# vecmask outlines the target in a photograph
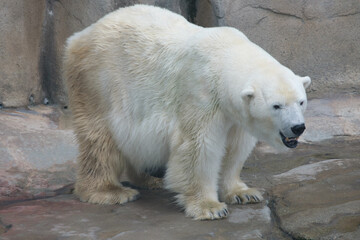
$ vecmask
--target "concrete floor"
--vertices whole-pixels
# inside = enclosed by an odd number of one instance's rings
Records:
[[[102,206],[80,202],[71,192],[72,185],[75,180],[75,160],[77,152],[69,122],[69,115],[66,110],[45,106],[37,106],[26,109],[0,109],[0,239],[186,239],[337,239],[360,239],[360,97],[351,96],[331,99],[313,100],[309,102],[307,114],[307,131],[297,149],[282,153],[276,153],[265,144],[259,144],[244,168],[241,176],[250,186],[259,187],[264,193],[265,200],[259,204],[229,206],[230,215],[227,219],[215,221],[196,221],[185,217],[183,212],[173,202],[173,194],[163,190],[140,190],[141,196],[139,200],[124,205]]]

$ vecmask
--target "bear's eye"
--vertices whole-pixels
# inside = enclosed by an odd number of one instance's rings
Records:
[[[280,109],[282,107],[279,105],[273,105],[273,108],[276,110]]]
[[[300,104],[301,107],[304,103],[304,101],[301,101]]]

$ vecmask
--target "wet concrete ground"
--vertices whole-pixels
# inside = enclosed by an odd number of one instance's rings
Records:
[[[54,107],[37,106],[29,109],[10,109],[0,110],[0,239],[173,239],[332,239],[360,239],[360,97],[351,97],[310,101],[307,114],[307,131],[297,149],[282,153],[276,153],[266,145],[260,143],[244,167],[242,177],[250,186],[259,187],[264,192],[265,200],[259,204],[229,206],[230,215],[227,219],[215,221],[196,221],[185,217],[183,212],[173,202],[173,194],[163,190],[140,190],[141,196],[139,200],[124,205],[104,206],[82,203],[70,193],[75,177],[75,159],[77,150],[69,123],[67,110],[61,110]]]

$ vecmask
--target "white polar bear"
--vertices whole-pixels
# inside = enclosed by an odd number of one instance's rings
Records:
[[[262,197],[259,191],[246,185],[240,178],[240,171],[259,138],[278,148],[286,146],[291,148],[296,147],[298,138],[305,129],[303,115],[307,101],[305,89],[310,83],[310,77],[299,77],[278,62],[236,29],[227,27],[203,28],[189,23],[181,16],[161,8],[142,5],[136,5],[110,13],[96,23],[67,39],[64,63],[64,75],[67,81],[70,107],[73,113],[75,131],[79,145],[78,174],[75,191],[82,201],[104,204],[124,203],[136,199],[139,191],[123,186],[119,179],[125,169],[134,185],[149,187],[161,186],[159,179],[149,176],[144,172],[166,166],[164,181],[165,188],[178,193],[177,200],[185,209],[186,215],[198,219],[216,219],[225,217],[228,213],[226,204],[236,204],[262,201]]]

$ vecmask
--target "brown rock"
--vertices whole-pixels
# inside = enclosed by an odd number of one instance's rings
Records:
[[[66,116],[63,116],[61,111],[56,109],[43,106],[45,107],[35,107],[30,110],[0,110],[0,205],[6,203],[23,200],[53,196],[57,194],[57,190],[75,181],[75,161],[77,149],[72,131],[59,128],[59,123],[66,122]],[[60,126],[66,126],[66,124],[61,124]]]

